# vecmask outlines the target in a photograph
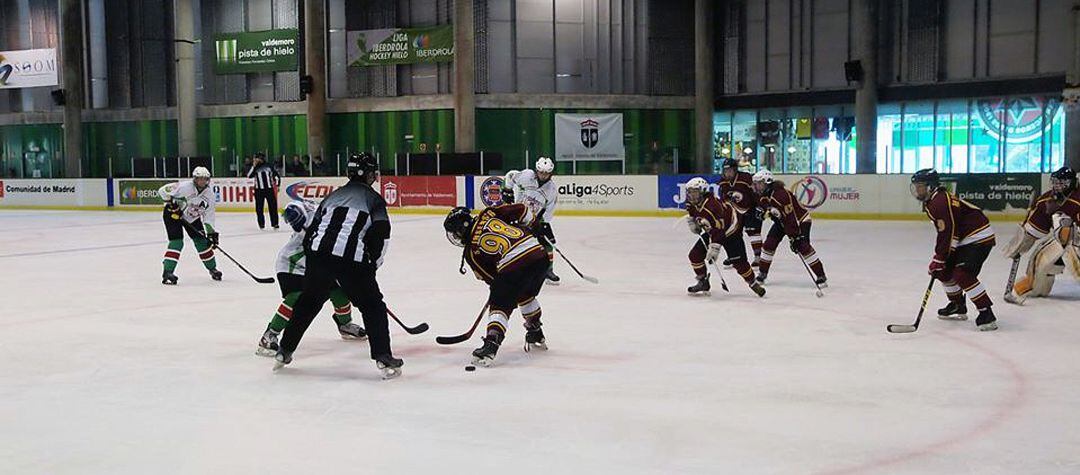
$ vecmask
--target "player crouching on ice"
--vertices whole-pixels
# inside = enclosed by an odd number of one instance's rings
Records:
[[[1077,177],[1075,172],[1066,166],[1050,174],[1051,190],[1036,198],[1029,209],[1027,216],[1004,251],[1006,257],[1016,261],[1037,243],[1029,259],[1026,275],[1005,292],[1005,301],[1021,305],[1028,297],[1040,297],[1049,295],[1057,275],[1064,272],[1067,262],[1070,266],[1074,277],[1080,279],[1080,235],[1076,226],[1080,219],[1080,192],[1077,188]]]
[[[295,232],[278,254],[275,266],[283,300],[273,316],[259,342],[256,354],[260,356],[274,357],[279,349],[279,336],[287,326],[292,316],[294,307],[301,294],[303,288],[306,265],[305,251],[303,245],[306,229],[311,222],[317,208],[316,204],[305,201],[295,201],[288,204],[283,212],[285,221]],[[352,322],[351,304],[345,292],[335,283],[329,294],[329,298],[334,308],[333,317],[342,338],[346,340],[365,340],[367,336],[363,328]]]
[[[980,331],[992,331],[998,328],[991,301],[985,288],[977,277],[995,242],[995,235],[985,214],[977,207],[950,193],[941,185],[938,173],[932,169],[921,169],[911,177],[910,193],[921,202],[925,213],[936,227],[937,235],[934,255],[929,265],[929,274],[943,283],[950,302],[947,306],[938,311],[938,318],[948,320],[966,320],[965,292],[980,312],[975,322]]]
[[[558,192],[555,184],[552,179],[555,167],[554,161],[547,157],[539,157],[534,166],[534,170],[527,169],[522,171],[510,170],[504,178],[504,203],[522,203],[531,208],[537,215],[537,221],[544,224],[550,237],[542,243],[548,254],[549,266],[547,273],[547,280],[554,285],[559,285],[560,279],[553,271],[555,237],[550,231],[550,226],[558,199]]]
[[[543,226],[533,229],[538,223],[533,211],[521,203],[486,208],[474,217],[467,208],[459,207],[452,209],[443,223],[447,238],[455,245],[463,248],[461,273],[465,274],[464,265],[466,261],[477,278],[489,284],[489,297],[487,302],[488,318],[483,346],[473,351],[474,365],[491,366],[504,339],[509,319],[515,307],[520,309],[524,318],[526,352],[533,348],[547,350],[546,342],[541,326],[541,308],[537,297],[545,281],[550,264],[542,242],[547,233]]]
[[[193,170],[191,180],[168,184],[161,187],[158,192],[164,203],[163,219],[168,238],[167,249],[164,255],[163,264],[162,284],[177,285],[178,278],[174,273],[184,246],[183,235],[185,231],[192,240],[205,267],[214,281],[222,280],[222,274],[217,268],[213,248],[218,243],[219,235],[214,227],[215,219],[216,196],[209,186],[211,175],[207,168],[199,166]]]
[[[770,270],[773,258],[780,243],[785,236],[789,237],[791,251],[798,255],[811,270],[817,286],[822,289],[827,287],[827,278],[822,264],[810,242],[810,236],[812,223],[810,214],[798,201],[791,192],[784,187],[783,183],[775,180],[771,172],[763,169],[754,174],[752,178],[755,192],[760,196],[760,206],[768,212],[773,222],[764,242],[757,278],[758,282],[764,283]]]
[[[706,263],[713,264],[718,259],[722,246],[728,256],[727,260],[758,296],[762,297],[766,292],[762,284],[756,281],[754,273],[747,260],[745,243],[742,237],[742,228],[737,211],[731,203],[721,201],[710,191],[710,186],[703,178],[695,177],[688,181],[685,187],[687,199],[687,221],[690,231],[699,237],[689,253],[689,260],[696,275],[697,283],[686,290],[692,295],[708,295],[711,288]]]

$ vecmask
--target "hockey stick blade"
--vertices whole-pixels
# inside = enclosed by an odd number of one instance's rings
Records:
[[[423,322],[414,327],[410,327],[405,324],[391,311],[387,308],[387,314],[400,326],[408,333],[413,335],[425,333],[429,328],[428,324]]]
[[[557,252],[562,259],[568,264],[577,275],[588,282],[595,284],[599,284],[599,280],[597,278],[585,275],[566,257],[558,247],[552,244],[553,249]]]
[[[901,324],[891,324],[887,326],[887,331],[890,333],[912,333],[916,331],[917,327],[913,325]]]
[[[437,336],[435,340],[438,344],[445,345],[452,345],[466,341],[471,338],[472,335],[478,326],[488,308],[488,304],[485,304],[478,315],[470,328],[464,334],[453,336]]]

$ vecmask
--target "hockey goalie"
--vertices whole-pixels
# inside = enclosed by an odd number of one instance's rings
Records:
[[[1016,304],[1022,304],[1028,297],[1044,297],[1049,295],[1054,285],[1056,277],[1067,270],[1075,279],[1080,280],[1080,233],[1071,218],[1058,215],[1054,217],[1054,228],[1041,239],[1036,239],[1023,227],[1018,229],[1017,235],[1009,245],[1010,252],[1007,248],[1007,256],[1017,259],[1029,249],[1031,250],[1026,267],[1026,275],[1019,279],[1005,295],[1005,301]]]

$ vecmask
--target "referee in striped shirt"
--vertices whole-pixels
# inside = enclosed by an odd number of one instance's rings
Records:
[[[382,264],[391,227],[384,199],[372,186],[380,174],[377,159],[368,153],[350,156],[347,168],[350,182],[331,193],[322,201],[306,231],[304,242],[307,269],[305,273],[303,290],[293,309],[293,316],[284,332],[276,359],[279,365],[288,364],[304,333],[327,299],[334,284],[338,284],[361,314],[367,331],[371,357],[387,379],[399,376],[403,361],[392,356],[387,320],[387,309],[376,278],[376,271]]]
[[[265,155],[260,152],[255,155],[252,167],[249,171],[247,177],[254,180],[255,207],[259,229],[265,229],[265,221],[263,210],[266,202],[269,212],[271,225],[275,230],[279,228],[278,208],[276,190],[280,183],[280,176],[274,167],[266,162]]]

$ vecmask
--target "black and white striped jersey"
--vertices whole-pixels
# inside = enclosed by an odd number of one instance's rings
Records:
[[[280,176],[274,167],[267,163],[263,163],[257,166],[253,166],[246,177],[253,179],[254,188],[258,190],[263,190],[272,189],[280,183]]]
[[[305,242],[305,250],[324,256],[334,256],[353,261],[381,266],[386,250],[386,242],[390,237],[390,223],[387,212],[386,203],[382,196],[370,186],[358,180],[352,180],[345,185],[332,192],[321,203],[311,223],[308,227]]]

